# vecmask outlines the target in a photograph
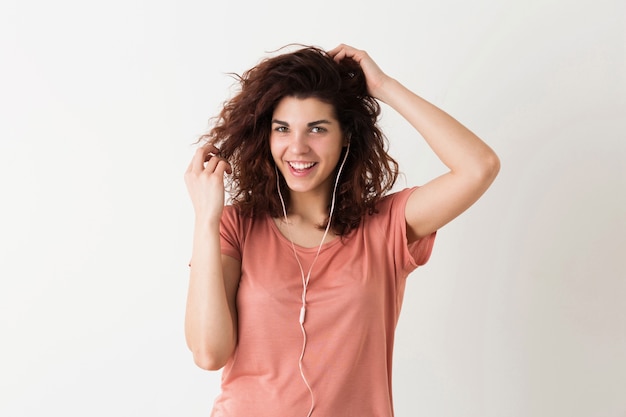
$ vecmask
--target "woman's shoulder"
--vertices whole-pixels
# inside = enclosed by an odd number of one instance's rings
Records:
[[[382,197],[376,205],[376,214],[381,214],[388,213],[395,208],[402,208],[403,210],[410,195],[417,187],[411,187],[409,188],[404,188],[400,190],[389,193]]]
[[[223,211],[223,216],[239,216],[240,212],[240,210],[235,206],[231,204],[228,204],[224,206]]]
[[[397,224],[405,221],[405,209],[408,198],[414,188],[404,188],[387,194],[378,201],[375,206],[375,211],[370,215],[364,216],[362,224],[364,229],[374,233],[383,234],[392,233]]]
[[[238,230],[245,222],[245,218],[237,207],[229,204],[224,206],[222,214],[221,221],[222,227]]]
[[[226,228],[239,231],[248,231],[260,222],[265,222],[268,220],[263,216],[254,216],[248,215],[241,210],[238,206],[229,204],[224,206],[221,220],[222,228]]]
[[[231,220],[235,220],[241,217],[241,212],[236,208],[238,207],[229,204],[224,206],[222,214],[222,221],[226,220],[224,219]]]

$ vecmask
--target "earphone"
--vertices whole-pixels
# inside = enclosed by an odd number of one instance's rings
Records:
[[[304,270],[301,262],[298,256],[292,237],[290,227],[287,228],[289,238],[294,255],[299,267],[301,274],[303,286],[302,297],[302,304],[300,309],[299,320],[300,327],[303,335],[303,342],[302,349],[298,364],[301,376],[311,396],[311,406],[307,417],[311,417],[315,404],[315,400],[313,391],[304,373],[302,366],[306,348],[307,338],[306,330],[304,326],[306,315],[306,297],[308,285],[311,277],[312,270],[318,258],[330,228],[336,200],[336,193],[340,176],[346,162],[350,147],[350,141],[348,141],[345,153],[337,174],[334,185],[329,213],[328,222],[314,258],[305,277]],[[280,177],[275,165],[277,188],[283,211],[285,222],[287,225],[288,221],[286,208],[280,188]]]

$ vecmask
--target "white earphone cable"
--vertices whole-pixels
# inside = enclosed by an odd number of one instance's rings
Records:
[[[330,207],[328,222],[314,258],[305,277],[303,266],[299,258],[292,238],[291,229],[287,227],[288,235],[294,255],[299,267],[301,274],[303,286],[302,299],[302,305],[300,311],[299,321],[301,330],[303,335],[303,342],[302,349],[299,360],[299,368],[301,376],[311,396],[311,406],[307,417],[311,417],[315,404],[315,400],[313,391],[303,371],[303,360],[306,348],[307,340],[307,335],[304,325],[306,313],[306,298],[307,290],[311,275],[312,269],[318,258],[330,228],[336,200],[336,192],[338,185],[340,176],[346,162],[350,147],[350,143],[348,142],[346,151],[335,180]],[[288,227],[288,220],[286,208],[280,188],[280,177],[275,165],[277,188],[283,211],[285,223]]]

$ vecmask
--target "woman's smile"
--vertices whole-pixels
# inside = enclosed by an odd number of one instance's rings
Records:
[[[289,161],[288,165],[291,171],[292,175],[299,176],[304,176],[309,174],[317,164],[314,162],[297,162]]]

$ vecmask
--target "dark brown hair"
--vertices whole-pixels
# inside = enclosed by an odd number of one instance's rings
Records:
[[[238,78],[240,90],[226,102],[220,114],[213,121],[213,127],[201,139],[213,144],[220,149],[220,156],[229,161],[233,170],[227,184],[232,203],[246,216],[282,216],[282,209],[277,189],[275,164],[270,152],[269,141],[273,111],[283,97],[316,98],[333,106],[344,135],[350,142],[350,150],[338,184],[335,209],[331,227],[336,234],[344,236],[358,226],[363,215],[376,213],[375,204],[393,187],[398,175],[398,164],[387,154],[387,141],[377,124],[381,106],[368,93],[364,74],[359,65],[350,58],[337,63],[324,51],[316,47],[307,46],[298,50],[265,59]],[[281,190],[288,207],[289,195],[285,182],[281,180]]]

